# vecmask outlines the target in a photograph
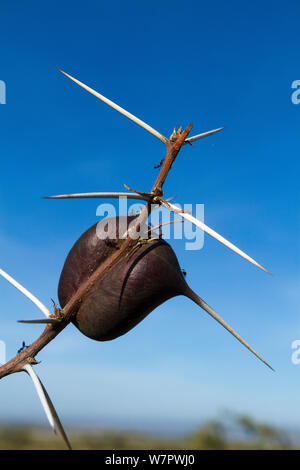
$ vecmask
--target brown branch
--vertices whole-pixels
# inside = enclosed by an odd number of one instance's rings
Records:
[[[155,183],[152,190],[152,193],[155,193],[156,196],[161,196],[163,195],[162,191],[162,187],[171,168],[173,163],[185,141],[185,140],[192,128],[192,124],[190,124],[179,136],[174,143],[170,143],[168,146],[167,154],[162,167]]]
[[[138,240],[128,236],[122,243],[119,250],[114,253],[101,264],[88,279],[80,287],[61,312],[63,317],[60,323],[47,325],[40,337],[25,350],[0,368],[0,379],[10,374],[21,371],[23,365],[28,362],[32,363],[36,355],[64,329],[72,320],[85,297],[95,282],[101,278],[133,248],[137,244]],[[160,197],[163,194],[162,189],[164,183],[173,163],[185,141],[192,127],[191,123],[179,136],[175,142],[169,142],[167,145],[167,153],[162,167],[150,194],[152,196],[150,200],[143,209],[140,214],[133,229],[137,233],[140,229],[141,225],[145,223],[151,211],[152,202],[157,203],[156,197]]]

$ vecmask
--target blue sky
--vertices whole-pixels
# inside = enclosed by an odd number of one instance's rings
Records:
[[[272,373],[215,322],[187,299],[179,297],[161,306],[128,334],[112,342],[99,343],[86,339],[72,325],[39,355],[39,372],[65,422],[179,431],[196,426],[204,419],[216,416],[224,410],[248,413],[259,419],[287,426],[297,426],[300,415],[299,407],[300,367],[291,363],[291,342],[300,338],[299,299],[299,140],[300,106],[291,103],[292,81],[300,79],[299,54],[299,3],[250,2],[190,2],[186,5],[178,1],[143,2],[131,1],[39,2],[14,1],[1,5],[1,57],[0,78],[7,86],[7,105],[0,105],[1,143],[0,203],[0,241],[1,267],[15,277],[50,307],[50,297],[56,297],[58,279],[66,254],[80,234],[97,221],[97,201],[52,201],[40,199],[44,195],[74,192],[123,190],[123,184],[146,191],[151,188],[157,173],[153,168],[166,153],[162,143],[78,87],[58,72],[59,67],[113,100],[168,136],[175,126],[194,124],[193,134],[226,125],[224,132],[182,150],[165,184],[165,195],[176,197],[176,202],[205,204],[205,222],[270,270],[274,276],[268,276],[207,236],[202,251],[185,251],[183,241],[171,242],[192,288],[212,306],[273,365],[277,373]],[[16,320],[41,315],[34,306],[4,281],[0,280],[1,304],[1,339],[6,342],[8,357],[14,356],[24,339],[28,345],[38,336],[41,327],[16,324]],[[46,422],[27,376],[18,374],[0,381],[1,420]]]

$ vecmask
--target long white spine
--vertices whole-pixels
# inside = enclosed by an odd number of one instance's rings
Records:
[[[72,449],[64,429],[60,421],[54,406],[44,386],[39,378],[30,364],[26,364],[23,366],[23,370],[28,373],[33,383],[43,408],[45,412],[46,416],[53,431],[56,435],[58,429],[64,441],[69,449]]]
[[[43,303],[38,299],[30,292],[13,278],[11,276],[1,269],[0,270],[0,275],[2,276],[17,289],[22,293],[36,305],[47,318],[51,317],[51,313]]]
[[[192,223],[217,240],[233,251],[241,256],[248,261],[261,269],[266,272],[269,273],[268,271],[245,253],[223,237],[216,232],[201,221],[192,216],[192,215],[182,211],[174,205],[169,203],[162,202],[162,205],[166,208],[178,214],[178,215]]]

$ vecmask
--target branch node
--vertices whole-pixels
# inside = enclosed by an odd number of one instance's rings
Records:
[[[153,195],[153,193],[145,192],[140,191],[132,189],[133,188],[129,188],[124,182],[124,187],[129,191],[135,193],[136,193],[148,199],[146,200],[152,199]]]
[[[54,300],[51,297],[51,300],[53,304],[53,315],[50,316],[55,319],[61,321],[64,317],[64,316],[61,309],[58,307],[57,306]]]
[[[174,129],[169,139],[171,143],[174,143],[180,135],[182,132],[182,127],[180,127],[176,132],[176,128],[174,126]]]
[[[37,365],[41,363],[41,361],[37,361],[34,357],[28,357],[27,359],[26,357],[26,362],[31,365]]]

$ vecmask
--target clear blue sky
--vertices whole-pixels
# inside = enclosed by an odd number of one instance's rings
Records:
[[[164,157],[165,148],[159,141],[78,87],[59,73],[57,66],[109,97],[168,136],[175,126],[194,124],[194,134],[225,125],[224,132],[183,150],[167,180],[166,194],[183,203],[205,203],[205,222],[269,269],[274,276],[268,276],[207,236],[201,252],[185,251],[183,241],[172,242],[191,287],[211,305],[273,365],[277,373],[272,373],[205,313],[185,298],[176,298],[161,306],[130,333],[112,342],[99,343],[86,339],[72,325],[39,355],[39,373],[55,402],[63,420],[116,426],[181,430],[216,415],[224,409],[248,413],[259,419],[283,425],[297,425],[300,416],[299,405],[300,367],[291,363],[291,342],[300,338],[299,297],[299,155],[300,105],[291,104],[292,82],[300,78],[299,55],[299,2],[225,2],[133,1],[37,2],[6,1],[1,7],[0,49],[1,53],[0,79],[7,84],[7,105],[0,105],[1,143],[0,215],[0,239],[1,267],[14,276],[50,307],[50,297],[56,297],[58,279],[66,254],[80,234],[96,221],[97,201],[50,201],[39,198],[44,195],[72,192],[124,190],[123,183],[140,190],[150,190],[156,174],[153,168]],[[14,356],[24,339],[28,345],[39,335],[41,327],[16,324],[16,319],[40,317],[39,311],[5,281],[0,279],[1,305],[1,339],[7,343],[8,357]],[[0,386],[0,419],[46,422],[28,377],[19,374],[2,380]]]

